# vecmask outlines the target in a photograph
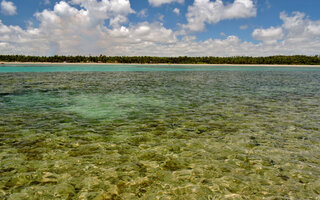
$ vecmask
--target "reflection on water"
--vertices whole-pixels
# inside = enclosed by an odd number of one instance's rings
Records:
[[[0,199],[190,199],[303,199],[317,199],[320,195],[320,89],[320,72],[284,71],[210,71],[205,72],[98,72],[6,73],[0,74]]]

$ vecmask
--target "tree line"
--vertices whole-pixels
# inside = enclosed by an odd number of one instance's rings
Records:
[[[284,56],[280,55],[276,56],[260,57],[237,56],[235,57],[215,57],[211,56],[207,57],[189,57],[185,56],[175,57],[162,57],[140,56],[107,56],[103,55],[97,56],[60,56],[56,55],[47,57],[48,56],[36,56],[14,55],[0,55],[0,62],[34,62],[57,63],[125,63],[156,64],[268,64],[291,65],[320,65],[320,55],[312,56],[299,55],[289,56]]]

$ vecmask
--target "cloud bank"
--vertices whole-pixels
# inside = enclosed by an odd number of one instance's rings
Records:
[[[291,55],[296,54],[303,54],[312,55],[319,54],[320,44],[320,21],[310,20],[304,13],[296,12],[290,14],[284,13],[279,14],[283,24],[277,27],[256,28],[252,33],[252,37],[256,42],[244,41],[234,35],[225,35],[224,39],[208,39],[200,42],[195,36],[186,34],[181,36],[181,30],[175,31],[166,27],[160,22],[151,22],[129,23],[128,16],[134,14],[138,15],[131,7],[129,0],[73,0],[69,2],[61,1],[56,4],[52,10],[47,9],[34,14],[40,25],[36,27],[30,26],[25,29],[18,26],[4,25],[0,19],[0,48],[1,54],[47,55],[98,55],[102,54],[112,56],[118,55],[135,56],[228,56],[265,56],[279,54]],[[206,23],[213,23],[228,18],[247,17],[255,15],[255,8],[251,0],[237,0],[228,5],[220,5],[219,9],[215,7],[219,1],[211,2],[207,0],[196,0],[194,6],[198,6],[196,2],[211,5],[206,11],[218,10],[219,17],[212,17],[202,18],[197,28],[191,19],[185,26],[196,31],[203,29]],[[186,17],[198,18],[194,15],[188,15],[194,11],[190,8]],[[237,14],[230,14],[230,10],[242,10]],[[239,8],[246,8],[246,11]]]

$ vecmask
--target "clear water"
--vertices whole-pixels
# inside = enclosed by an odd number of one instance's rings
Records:
[[[291,67],[285,66],[281,67],[251,66],[232,66],[200,65],[196,66],[192,65],[111,65],[90,65],[86,64],[78,65],[76,64],[70,65],[58,64],[52,65],[37,64],[39,65],[31,64],[6,64],[4,65],[0,65],[0,73],[7,72],[70,72],[115,72],[142,71],[320,71],[320,67]]]
[[[320,71],[297,68],[282,70],[274,68],[240,70],[228,68],[228,71],[214,70],[198,71],[92,72],[0,73],[0,199],[152,199],[320,199]]]

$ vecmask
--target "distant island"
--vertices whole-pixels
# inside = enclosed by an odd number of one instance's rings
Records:
[[[23,62],[46,63],[116,63],[139,64],[246,64],[269,65],[320,65],[320,55],[312,56],[299,55],[289,56],[276,55],[278,56],[259,57],[237,56],[235,57],[216,57],[212,56],[208,57],[189,57],[185,56],[175,57],[163,57],[141,56],[107,56],[103,55],[97,56],[57,56],[59,55],[51,56],[36,56],[14,55],[0,55],[0,62]]]

